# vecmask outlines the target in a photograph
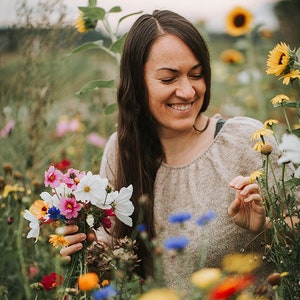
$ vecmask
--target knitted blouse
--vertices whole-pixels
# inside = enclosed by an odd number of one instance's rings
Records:
[[[202,267],[220,267],[221,262],[224,255],[242,251],[248,252],[262,253],[261,244],[264,236],[253,234],[231,222],[227,212],[228,207],[235,197],[236,191],[229,187],[229,182],[238,175],[249,176],[252,172],[261,168],[262,162],[260,153],[253,150],[253,143],[250,136],[258,129],[263,127],[262,122],[246,117],[236,117],[227,120],[216,135],[212,143],[205,152],[189,164],[178,167],[173,167],[163,163],[158,170],[154,186],[154,207],[155,229],[158,241],[162,243],[167,237],[184,236],[189,239],[189,244],[182,253],[181,257],[164,254],[163,259],[163,274],[168,286],[186,288],[189,284],[189,278],[192,272]],[[110,183],[113,185],[114,180],[117,145],[117,136],[115,132],[110,138],[106,146],[101,164],[100,175],[109,179]],[[188,211],[193,217],[182,226],[170,223],[168,219],[171,214],[175,214]],[[209,211],[214,211],[215,218],[203,226],[197,225],[196,220]],[[275,146],[273,139],[267,141]],[[264,275],[268,274],[270,270],[265,269]]]

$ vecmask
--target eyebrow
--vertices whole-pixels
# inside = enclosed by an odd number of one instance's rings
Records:
[[[163,67],[156,70],[157,71],[165,70],[170,71],[175,73],[179,71],[178,70],[171,68],[167,67]],[[197,64],[190,69],[193,70],[199,67],[203,67],[202,66],[201,63]]]

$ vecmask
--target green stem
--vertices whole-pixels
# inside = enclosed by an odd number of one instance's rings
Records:
[[[30,292],[29,285],[28,276],[25,265],[25,260],[23,254],[23,246],[22,239],[23,235],[22,235],[24,220],[23,216],[20,213],[19,218],[19,224],[17,236],[17,249],[21,271],[24,283],[24,287],[26,299],[30,300],[31,298],[32,300],[31,294],[31,290]],[[22,212],[24,209],[22,206],[20,210]]]
[[[291,132],[291,126],[287,115],[286,110],[287,109],[283,108],[283,113],[288,129],[288,131]]]

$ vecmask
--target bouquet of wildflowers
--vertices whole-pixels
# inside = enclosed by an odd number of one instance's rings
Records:
[[[252,140],[257,141],[253,148],[262,154],[262,169],[253,172],[250,177],[253,181],[257,180],[260,185],[261,191],[264,195],[266,212],[269,219],[270,238],[266,244],[266,258],[274,263],[277,270],[280,274],[284,273],[289,275],[284,277],[281,284],[277,283],[278,288],[276,291],[277,295],[283,299],[298,299],[300,295],[300,225],[299,221],[300,217],[299,203],[300,171],[300,101],[294,93],[293,98],[281,93],[270,100],[274,107],[281,110],[286,124],[281,127],[286,127],[286,131],[281,138],[277,136],[278,131],[274,128],[280,125],[278,120],[273,119],[267,120],[264,124],[264,128],[260,129],[253,133]],[[300,48],[297,50],[292,50],[287,44],[282,42],[275,47],[269,54],[267,62],[267,73],[277,76],[283,80],[283,84],[287,85],[300,83]],[[271,161],[269,157],[273,149],[267,139],[273,134],[278,143],[278,147],[280,152],[277,162]],[[281,166],[280,172],[274,172],[277,165]],[[287,164],[292,164],[291,168],[287,167]],[[270,181],[274,183],[271,186]]]
[[[45,173],[45,177],[44,182],[45,186],[51,188],[51,192],[44,191],[40,194],[41,200],[36,200],[31,206],[29,210],[25,210],[24,218],[30,221],[29,225],[31,229],[27,235],[27,238],[34,238],[38,240],[41,228],[47,225],[52,225],[56,229],[56,233],[50,235],[49,242],[56,248],[64,247],[69,245],[68,240],[61,234],[60,230],[61,226],[76,224],[79,228],[79,232],[83,232],[87,234],[97,230],[101,227],[106,231],[112,226],[111,217],[115,217],[128,226],[132,226],[132,221],[131,216],[134,210],[133,204],[130,200],[133,190],[132,185],[123,188],[119,191],[114,191],[108,184],[108,179],[95,175],[90,172],[81,171],[71,168],[64,174],[52,165]],[[83,249],[77,253],[73,254],[72,260],[64,279],[66,287],[74,287],[80,274],[85,274],[87,271],[86,261],[87,249],[87,242],[85,240]]]

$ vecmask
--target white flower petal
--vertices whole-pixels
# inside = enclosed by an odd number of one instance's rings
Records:
[[[132,222],[132,218],[126,215],[121,214],[117,212],[115,212],[116,216],[120,221],[129,226],[132,227],[133,223]]]
[[[283,155],[279,158],[278,162],[279,164],[291,161],[292,162],[296,164],[300,164],[300,140],[296,135],[290,134],[283,134],[282,138],[282,142],[279,146],[279,150],[283,151]]]
[[[296,178],[300,178],[300,165],[295,171],[294,175],[295,175]]]
[[[25,210],[25,212],[23,216],[26,220],[30,221],[29,226],[31,229],[27,235],[27,238],[35,238],[35,242],[37,242],[39,236],[40,230],[40,226],[39,221],[29,210]]]

